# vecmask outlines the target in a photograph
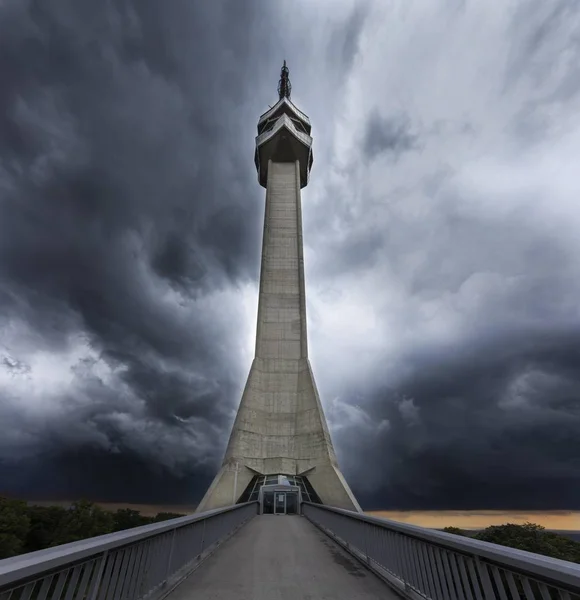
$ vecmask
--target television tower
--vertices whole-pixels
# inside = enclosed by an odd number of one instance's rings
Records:
[[[301,191],[308,183],[313,160],[310,119],[292,103],[289,70],[284,61],[278,86],[279,101],[258,119],[255,160],[259,184],[266,188],[266,197],[255,353],[222,466],[198,507],[199,512],[251,499],[258,485],[285,479],[312,491],[309,497],[326,505],[359,511],[360,507],[339,469],[308,356],[302,225]]]

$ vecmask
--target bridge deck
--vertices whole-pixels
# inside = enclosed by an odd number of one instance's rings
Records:
[[[201,598],[208,600],[309,600],[325,599],[342,600],[387,600],[399,598],[389,587],[304,518],[296,516],[263,515],[254,518],[220,548],[170,594],[169,600],[190,600]]]

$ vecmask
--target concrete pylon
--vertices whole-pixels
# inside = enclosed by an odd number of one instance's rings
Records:
[[[236,502],[254,475],[301,475],[307,477],[323,504],[359,511],[360,507],[339,469],[308,357],[301,209],[301,188],[307,185],[312,161],[310,121],[290,100],[288,91],[275,106],[260,117],[256,142],[256,164],[259,182],[266,188],[266,199],[255,354],[222,466],[198,507],[198,512],[230,505]],[[289,80],[283,89],[289,90]]]

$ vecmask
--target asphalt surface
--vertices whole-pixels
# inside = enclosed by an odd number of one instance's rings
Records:
[[[225,543],[168,596],[168,600],[190,600],[202,598],[208,600],[385,600],[400,598],[386,584],[357,561],[303,517],[265,515],[256,517]]]

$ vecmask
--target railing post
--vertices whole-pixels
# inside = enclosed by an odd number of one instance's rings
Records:
[[[176,535],[176,531],[174,528],[172,535],[171,544],[167,563],[165,579],[164,584],[166,585],[170,575],[171,564],[174,550],[175,540]]]
[[[365,554],[366,558],[366,562],[370,565],[369,549],[369,525],[363,521],[364,540]]]
[[[101,562],[99,565],[98,571],[92,584],[92,592],[91,596],[89,600],[96,600],[99,590],[100,583],[102,579],[103,574],[108,557],[109,552],[107,549],[103,554]]]
[[[203,553],[204,549],[205,529],[206,525],[206,519],[204,519],[203,522],[202,532],[200,550],[200,557],[202,553]]]
[[[478,556],[474,556],[474,561],[476,565],[477,570],[480,577],[484,593],[485,600],[495,600],[496,596],[495,596],[487,568],[486,564],[482,562]]]

